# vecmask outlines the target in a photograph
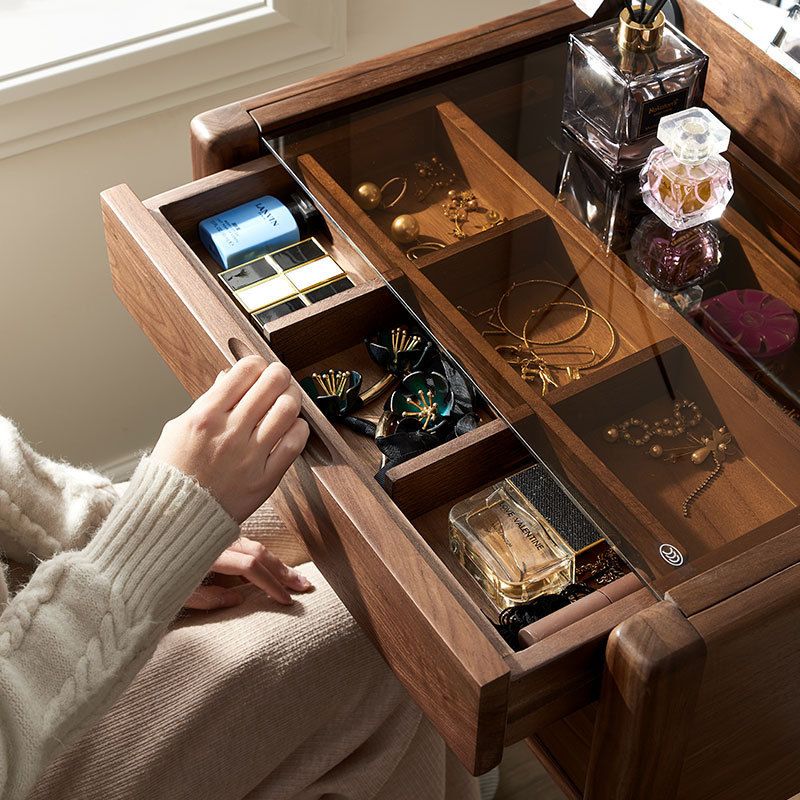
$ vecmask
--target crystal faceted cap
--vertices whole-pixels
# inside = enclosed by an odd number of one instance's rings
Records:
[[[657,137],[674,155],[682,163],[690,164],[704,162],[710,155],[722,153],[728,148],[730,137],[730,130],[705,108],[694,107],[663,117],[659,122]]]

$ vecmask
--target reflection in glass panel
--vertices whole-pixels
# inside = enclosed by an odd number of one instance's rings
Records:
[[[661,242],[638,192],[636,173],[615,177],[560,129],[567,47],[563,44],[506,57],[386,101],[295,130],[268,143],[415,316],[464,369],[494,411],[500,413],[570,497],[637,570],[663,588],[687,573],[675,569],[716,552],[723,559],[727,546],[799,506],[800,482],[791,466],[800,454],[800,431],[791,420],[800,411],[800,371],[797,354],[798,265],[769,242],[743,181],[721,220],[687,240]],[[658,291],[679,285],[687,288],[681,298]],[[761,385],[786,413],[752,387]]]

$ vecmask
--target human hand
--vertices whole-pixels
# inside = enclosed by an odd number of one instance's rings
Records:
[[[259,588],[279,603],[287,605],[294,602],[288,590],[304,592],[312,588],[312,584],[300,573],[285,564],[260,543],[245,537],[241,537],[221,554],[212,567],[212,572],[227,575],[239,576]],[[184,608],[208,610],[235,606],[242,602],[243,596],[233,588],[228,588],[211,583],[199,586],[184,604]]]
[[[298,418],[301,400],[299,386],[291,384],[291,374],[285,366],[275,363],[268,365],[261,357],[249,356],[242,359],[227,372],[219,375],[213,385],[180,416],[166,423],[152,454],[153,458],[173,466],[194,478],[211,493],[224,509],[239,523],[251,515],[272,493],[289,467],[305,446],[309,432],[307,422]]]

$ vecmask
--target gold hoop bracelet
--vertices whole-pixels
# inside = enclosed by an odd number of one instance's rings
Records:
[[[523,342],[530,349],[530,345],[545,346],[552,346],[565,343],[574,339],[582,333],[588,324],[590,308],[581,294],[573,288],[557,281],[546,279],[531,279],[518,283],[514,282],[511,286],[500,298],[495,309],[495,314],[500,329],[504,332]],[[506,323],[502,315],[502,305],[514,290],[522,286],[535,283],[543,283],[553,285],[570,292],[580,300],[580,304],[570,304],[584,309],[584,318],[578,329],[567,336],[553,341],[538,341],[526,338],[525,331],[530,317],[543,308],[555,305],[564,304],[564,301],[553,301],[532,311],[523,329],[522,335],[515,333]]]

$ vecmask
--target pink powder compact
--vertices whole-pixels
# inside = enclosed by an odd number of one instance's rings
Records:
[[[798,334],[798,320],[794,310],[782,300],[761,290],[746,289],[729,291],[702,302],[703,316],[703,327],[709,338],[730,353],[741,356],[746,354],[756,359],[768,359],[783,353],[795,344]]]

